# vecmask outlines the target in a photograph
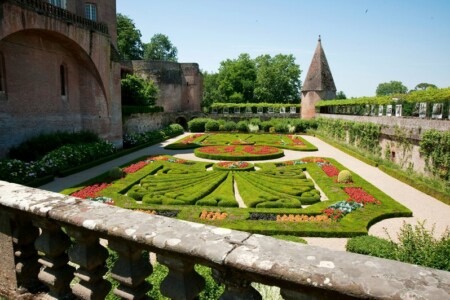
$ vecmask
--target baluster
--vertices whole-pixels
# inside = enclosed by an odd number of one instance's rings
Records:
[[[242,277],[239,272],[228,270],[220,271],[214,268],[212,274],[216,282],[220,283],[225,285],[225,290],[219,299],[226,300],[230,300],[234,299],[238,300],[242,299],[243,300],[259,300],[263,298],[258,291],[251,286],[251,282]]]
[[[111,285],[108,281],[103,279],[103,276],[107,270],[105,263],[108,256],[108,252],[107,249],[99,244],[99,238],[97,237],[87,230],[70,226],[66,228],[69,235],[74,238],[76,242],[68,251],[70,261],[80,266],[74,273],[76,277],[80,279],[79,283],[72,287],[73,294],[79,298],[89,300],[104,299],[105,297],[111,289]]]
[[[70,246],[70,240],[68,236],[64,234],[58,224],[47,220],[39,220],[35,222],[42,230],[42,232],[35,242],[36,249],[44,253],[43,257],[39,258],[39,263],[41,263],[43,267],[37,277],[50,288],[48,294],[51,299],[71,298],[72,296],[70,284],[74,276],[73,274],[74,268],[68,265],[68,257],[66,251]]]
[[[128,243],[123,241],[111,241],[108,242],[108,246],[113,250],[117,252],[119,256],[111,271],[111,277],[119,282],[121,284],[114,290],[114,294],[124,299],[148,299],[146,294],[153,286],[144,280],[151,274],[153,270],[148,257],[143,257],[143,250]]]
[[[15,268],[17,276],[17,283],[19,287],[19,291],[22,292],[28,291],[33,293],[44,289],[45,287],[38,281],[38,275],[40,268],[40,264],[37,262],[39,257],[37,251],[34,246],[34,242],[39,235],[39,229],[33,226],[29,217],[25,215],[17,215],[12,217],[14,221],[13,226],[12,239],[14,246],[14,253],[16,260]]]
[[[157,261],[162,264],[168,267],[169,271],[168,276],[161,282],[160,290],[163,295],[172,299],[187,299],[185,300],[195,299],[205,286],[205,279],[194,270],[194,264],[190,262],[174,256],[164,255],[157,255]]]

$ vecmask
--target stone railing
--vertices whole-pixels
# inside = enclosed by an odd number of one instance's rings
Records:
[[[104,245],[118,253],[118,259],[111,271],[111,277],[120,284],[113,293],[123,299],[142,299],[152,286],[145,280],[152,272],[152,264],[141,255],[144,250],[156,253],[158,262],[168,267],[169,273],[159,286],[162,294],[173,299],[195,299],[204,286],[204,279],[194,269],[195,263],[212,267],[214,279],[225,284],[225,291],[221,299],[261,299],[261,295],[251,286],[252,281],[269,285],[280,286],[283,299],[350,299],[359,298],[382,299],[448,299],[450,295],[450,273],[403,263],[283,241],[263,236],[141,213],[49,192],[0,181],[0,294],[10,298],[35,297],[29,293],[39,292],[42,284],[46,286],[46,298],[57,299],[73,298],[88,299],[103,299],[112,287],[103,277],[108,252]]]
[[[39,14],[41,14],[58,19],[65,21],[87,29],[97,31],[108,35],[108,27],[105,23],[101,23],[90,20],[72,13],[67,10],[61,8],[53,5],[45,1],[39,0],[5,0],[8,2],[16,4],[24,8],[33,10]]]

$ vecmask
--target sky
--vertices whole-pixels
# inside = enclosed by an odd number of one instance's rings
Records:
[[[435,84],[440,88],[450,87],[450,0],[243,0],[117,0],[117,12],[129,16],[142,34],[142,41],[147,44],[154,34],[161,33],[168,36],[173,45],[178,48],[178,62],[197,62],[203,71],[217,72],[222,60],[235,59],[242,53],[248,53],[253,58],[263,54],[293,54],[302,71],[301,78],[303,83],[316,46],[319,34],[338,91],[342,91],[349,97],[374,96],[378,84],[394,80],[401,81],[409,90],[423,82]]]

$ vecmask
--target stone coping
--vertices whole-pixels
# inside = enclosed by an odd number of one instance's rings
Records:
[[[116,207],[10,183],[0,181],[0,209],[17,210],[34,215],[38,218],[46,218],[59,222],[62,226],[69,225],[96,232],[99,237],[107,239],[133,243],[156,253],[177,255],[186,259],[218,268],[227,268],[238,272],[251,280],[273,285],[277,285],[294,290],[325,291],[355,297],[390,299],[444,299],[450,296],[450,272],[442,271],[384,259],[344,252],[334,251],[322,248],[284,241],[265,236],[162,217]]]

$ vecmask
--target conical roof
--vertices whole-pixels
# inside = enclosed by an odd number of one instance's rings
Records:
[[[328,64],[325,54],[321,44],[321,40],[320,35],[316,49],[303,85],[302,91],[331,91],[335,92],[336,88],[331,71]]]

